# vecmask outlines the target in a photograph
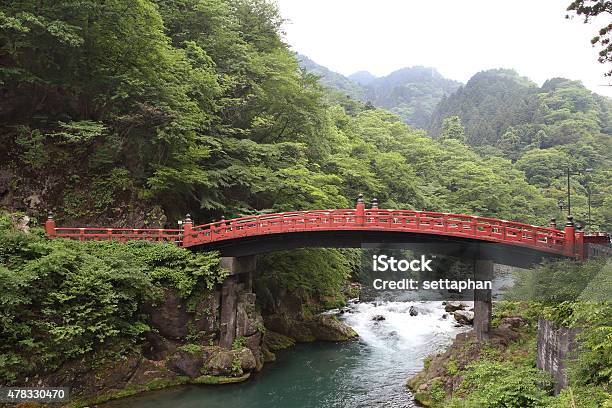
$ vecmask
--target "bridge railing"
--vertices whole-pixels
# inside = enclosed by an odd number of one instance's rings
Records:
[[[536,248],[544,251],[582,258],[586,256],[585,244],[607,241],[609,246],[609,238],[608,234],[587,236],[581,231],[576,231],[570,216],[564,230],[526,224],[487,217],[426,211],[381,209],[377,208],[366,209],[362,201],[358,201],[357,208],[302,211],[255,215],[194,226],[189,218],[180,229],[79,228],[57,228],[51,216],[44,225],[48,236],[66,238],[84,241],[95,240],[113,240],[122,241],[139,240],[173,242],[186,247],[251,236],[304,231],[364,230],[381,231],[400,231],[461,237]]]
[[[311,230],[335,230],[358,229],[392,231],[392,230],[439,234],[464,237],[470,237],[495,242],[503,242],[543,248],[553,252],[563,253],[567,251],[565,233],[552,228],[540,227],[526,224],[470,215],[408,210],[387,210],[379,209],[365,210],[362,215],[355,209],[304,211],[260,215],[220,221],[193,227],[185,233],[185,246],[198,245],[213,242],[250,236]]]
[[[97,241],[114,240],[124,242],[138,240],[161,242],[171,242],[180,243],[182,240],[182,231],[178,229],[138,229],[116,228],[54,228],[54,233],[50,234],[53,237],[65,238],[82,241]]]

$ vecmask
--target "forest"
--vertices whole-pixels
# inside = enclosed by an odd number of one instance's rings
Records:
[[[566,173],[571,172],[572,214],[587,231],[612,231],[612,101],[567,78],[552,78],[540,86],[509,69],[478,72],[464,86],[425,69],[406,69],[386,78],[353,80],[336,74],[293,52],[283,39],[283,19],[275,5],[267,0],[128,0],[43,2],[22,0],[0,4],[0,208],[5,214],[27,214],[38,226],[51,211],[60,225],[92,225],[172,227],[189,212],[197,224],[245,215],[294,210],[353,207],[357,194],[379,199],[381,208],[416,209],[473,214],[546,226],[553,217],[562,225],[567,210]],[[11,229],[8,215],[0,219],[0,289],[8,295],[0,299],[1,335],[21,345],[17,352],[4,342],[0,361],[0,383],[12,381],[45,364],[58,368],[64,360],[101,351],[107,343],[123,350],[130,350],[148,328],[132,305],[159,296],[161,285],[169,282],[188,297],[197,285],[210,288],[224,278],[214,255],[188,255],[179,250],[147,247],[46,242],[38,230],[27,236]],[[334,299],[355,268],[355,254],[348,250],[295,250],[277,270],[261,276],[259,284],[277,291],[273,284],[286,284],[306,297]],[[77,310],[72,323],[60,320],[71,304],[88,297],[94,287],[104,287],[95,297],[102,310]],[[132,270],[132,280],[118,279],[121,270]],[[261,265],[273,265],[275,254],[262,257]],[[27,323],[40,311],[40,323]],[[86,272],[100,271],[89,281]],[[136,252],[132,265],[127,250]]]

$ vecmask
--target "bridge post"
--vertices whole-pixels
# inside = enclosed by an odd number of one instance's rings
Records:
[[[549,227],[556,230],[557,229],[557,225],[556,220],[555,218],[551,218],[549,223]]]
[[[359,194],[356,204],[356,224],[359,225],[365,225],[365,204],[363,196],[363,194]]]
[[[185,221],[184,219],[183,225],[182,247],[188,246],[191,242],[191,235],[193,224],[190,214],[186,214]]]
[[[575,256],[575,226],[573,220],[573,216],[568,215],[564,230],[565,234],[565,253],[570,256]]]
[[[575,232],[575,252],[578,257],[580,260],[584,260],[585,258],[584,231],[581,228]]]
[[[492,308],[492,293],[491,289],[485,289],[483,290],[474,290],[474,316],[473,325],[476,338],[478,342],[484,342],[489,340],[489,335],[491,330]],[[488,260],[476,259],[475,266],[475,280],[491,281],[493,277],[493,262]]]
[[[55,236],[55,232],[56,226],[54,218],[52,212],[48,212],[48,217],[45,223],[45,230],[47,237],[51,237]]]
[[[229,271],[229,275],[223,283],[221,294],[220,336],[219,345],[226,348],[231,348],[236,335],[236,327],[238,296],[241,290],[250,290],[252,286],[252,276],[256,267],[256,255],[251,256],[233,257],[221,257],[221,267]]]

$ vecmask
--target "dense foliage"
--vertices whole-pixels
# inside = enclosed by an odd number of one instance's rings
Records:
[[[474,147],[483,157],[498,156],[510,159],[526,174],[529,183],[536,186],[545,196],[566,201],[566,178],[568,167],[571,174],[572,212],[582,224],[589,222],[589,199],[591,208],[590,225],[592,229],[609,229],[612,221],[610,212],[612,149],[612,104],[609,99],[590,92],[580,82],[557,78],[546,81],[541,88],[510,70],[491,70],[478,73],[463,87],[440,103],[433,116],[431,131],[444,138],[444,125],[449,117],[457,116],[465,129],[466,143]]]
[[[142,342],[142,336],[150,330],[141,306],[161,300],[164,288],[174,288],[185,298],[211,289],[225,278],[226,272],[220,269],[218,256],[214,253],[195,254],[171,245],[136,242],[121,244],[114,242],[91,242],[85,243],[63,240],[46,240],[38,230],[28,234],[13,229],[8,216],[1,216],[0,221],[0,336],[0,383],[9,383],[35,372],[52,371],[66,362],[79,358],[133,352]]]

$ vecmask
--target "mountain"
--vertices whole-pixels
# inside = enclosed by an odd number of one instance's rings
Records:
[[[319,82],[323,85],[327,87],[338,91],[349,96],[354,99],[359,100],[364,100],[365,96],[365,91],[359,84],[340,74],[332,71],[325,67],[316,63],[305,55],[297,54],[297,56],[300,66],[305,70],[320,77]]]
[[[450,116],[458,116],[465,129],[466,141],[473,146],[482,146],[499,148],[510,157],[516,157],[523,151],[533,148],[546,148],[579,142],[586,143],[600,135],[610,135],[612,131],[612,104],[610,99],[591,92],[579,82],[563,78],[552,78],[539,87],[528,79],[517,74],[514,70],[502,69],[494,69],[477,73],[467,83],[451,95],[443,99],[434,111],[429,129],[433,136],[440,136],[444,119]]]
[[[375,80],[377,79],[377,77],[367,71],[358,71],[348,76],[348,80],[349,79],[354,82],[363,86],[366,86],[370,84]]]
[[[375,106],[388,109],[396,113],[407,123],[415,127],[426,129],[431,121],[431,116],[436,106],[441,99],[455,91],[462,84],[445,78],[433,68],[428,68],[419,66],[397,70],[384,77],[377,77],[366,71],[360,71],[346,77],[314,62],[308,57],[298,54],[298,59],[302,68],[320,77],[320,82],[325,86],[343,93],[355,99],[365,102],[370,102]]]
[[[538,89],[537,85],[526,78],[518,75],[515,71],[506,69],[495,69],[477,73],[463,86],[450,96],[442,100],[435,110],[430,126],[431,134],[440,135],[443,119],[449,116],[459,116],[465,128],[468,143],[472,145],[483,145],[489,143],[495,143],[500,137],[502,132],[510,126],[533,121],[533,109],[528,106],[531,101],[529,96],[537,93]]]
[[[450,95],[461,86],[459,82],[445,78],[434,68],[417,66],[409,68],[403,68],[393,72],[387,76],[378,78],[370,82],[366,87],[365,98],[376,106],[390,110],[403,118],[406,123],[419,128],[427,128],[431,121],[431,117],[438,103],[446,96]]]

